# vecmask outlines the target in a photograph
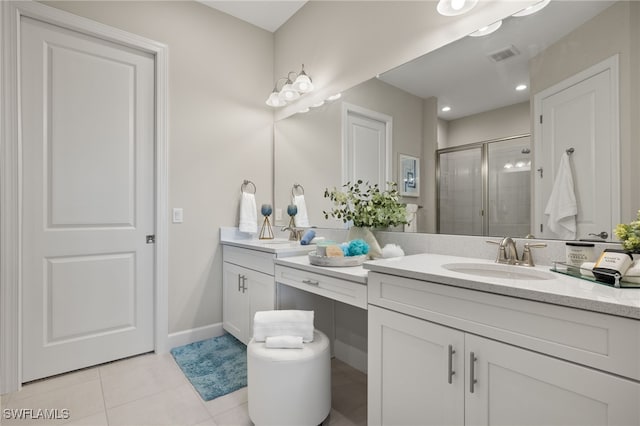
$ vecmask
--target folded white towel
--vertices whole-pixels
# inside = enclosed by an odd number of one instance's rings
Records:
[[[253,327],[253,337],[256,342],[263,342],[267,337],[282,336],[302,336],[303,342],[307,343],[313,341],[314,321],[314,311],[290,310],[275,310],[273,311],[259,311],[255,313]]]
[[[548,226],[551,231],[558,235],[560,239],[573,240],[576,238],[576,226],[577,204],[574,189],[574,183],[568,154],[564,153],[561,158],[560,164],[553,188],[544,213],[549,216],[548,222]]]
[[[294,222],[296,227],[310,227],[309,222],[306,204],[304,194],[294,195],[292,200],[293,204],[297,206],[297,213],[294,217]]]
[[[406,219],[408,223],[404,225],[404,232],[417,232],[417,218],[418,204],[407,203],[406,206]]]
[[[268,348],[274,348],[297,349],[301,349],[304,347],[303,340],[303,336],[271,336],[265,338],[265,346]]]
[[[251,193],[242,192],[242,196],[240,206],[239,231],[249,233],[257,233],[257,210],[256,206],[255,195]]]

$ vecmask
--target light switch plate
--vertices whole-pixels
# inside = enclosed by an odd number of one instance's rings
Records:
[[[282,220],[282,209],[280,208],[276,208],[275,211],[275,219],[278,220]]]
[[[183,223],[183,209],[181,208],[173,208],[173,213],[172,215],[173,223]]]

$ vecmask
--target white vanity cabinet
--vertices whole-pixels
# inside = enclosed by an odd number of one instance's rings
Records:
[[[226,245],[223,248],[223,328],[243,343],[247,344],[252,336],[253,320],[255,312],[263,310],[274,310],[275,304],[274,262],[277,254],[266,252]]]
[[[277,258],[296,256],[309,252],[312,248],[308,246],[302,246],[295,242],[276,240],[236,240],[232,238],[223,238],[223,328],[246,345],[252,337],[254,315],[257,311],[270,310],[276,309],[276,287],[274,277],[274,263]]]
[[[373,425],[518,424],[547,425],[639,425],[640,421],[639,321],[630,319],[497,295],[407,278],[371,272],[368,279],[369,295],[368,326],[369,349],[368,388],[368,422]]]
[[[223,328],[246,345],[252,337],[253,317],[257,311],[275,309],[275,290],[274,277],[270,275],[233,264],[225,261],[223,267]]]

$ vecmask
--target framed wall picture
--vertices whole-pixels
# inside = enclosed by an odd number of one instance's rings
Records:
[[[419,173],[420,169],[419,158],[403,154],[399,154],[399,166],[400,176],[398,185],[401,196],[410,197],[418,197],[420,194],[420,181]]]

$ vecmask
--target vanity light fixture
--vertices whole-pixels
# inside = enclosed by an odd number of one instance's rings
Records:
[[[523,91],[527,89],[529,87],[525,84],[520,84],[516,86],[515,90],[518,91]]]
[[[496,31],[500,28],[502,24],[502,20],[493,23],[487,26],[481,28],[469,34],[469,36],[474,37],[480,37],[488,35]]]
[[[454,16],[463,14],[471,10],[478,2],[478,0],[439,0],[437,7],[437,11],[442,15],[447,16]]]
[[[273,107],[280,107],[284,106],[289,102],[296,100],[303,94],[311,92],[314,88],[311,78],[305,72],[303,63],[300,73],[296,73],[292,71],[285,77],[278,79],[275,84],[272,92],[266,101],[266,104]],[[277,86],[283,82],[284,83],[279,90]]]
[[[511,16],[518,17],[522,17],[530,15],[535,13],[539,11],[545,7],[549,4],[551,0],[542,0],[526,8],[521,11],[514,14]]]

